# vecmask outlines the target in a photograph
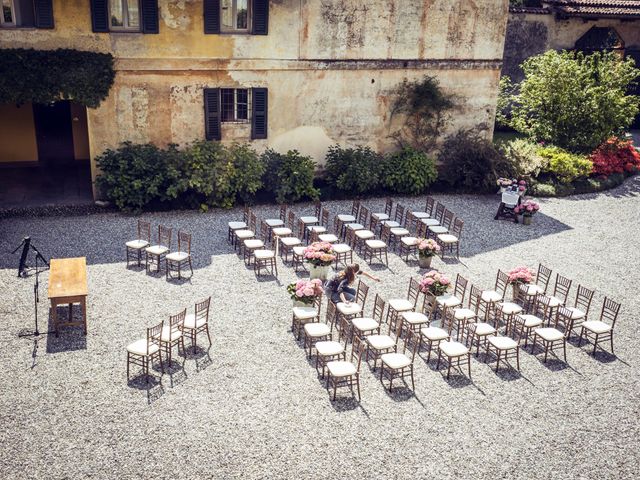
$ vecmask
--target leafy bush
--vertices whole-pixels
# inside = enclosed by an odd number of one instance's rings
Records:
[[[315,171],[315,164],[311,158],[306,156],[302,156],[297,150],[291,150],[284,154],[279,153],[271,149],[267,149],[262,156],[263,161],[266,166],[266,174],[264,179],[264,183],[267,189],[275,194],[276,200],[280,203],[285,203],[294,202],[306,197],[315,200],[319,199],[319,190],[313,187],[313,183]]]
[[[635,148],[631,140],[623,140],[613,137],[602,144],[592,153],[590,157],[593,163],[593,174],[600,175],[606,177],[614,173],[635,173],[640,167],[640,154]]]
[[[380,182],[380,175],[383,162],[383,157],[368,147],[344,148],[337,145],[330,147],[326,156],[325,170],[327,183],[332,186],[346,193],[357,196],[375,190]]]
[[[532,192],[534,195],[544,197],[548,196],[551,197],[556,196],[556,189],[554,183],[536,183],[531,186]]]
[[[384,163],[382,180],[384,187],[395,193],[417,195],[425,192],[430,185],[437,179],[437,171],[434,160],[422,152],[407,148],[389,155],[385,159]]]
[[[441,150],[440,161],[442,165],[441,169],[442,179],[452,188],[459,191],[474,192],[492,192],[496,190],[496,182],[499,177],[511,177],[515,176],[514,168],[496,148],[493,144],[471,131],[462,130],[446,139]]]
[[[239,144],[235,143],[227,148],[227,152],[234,167],[234,171],[231,180],[232,189],[235,193],[236,197],[240,198],[245,203],[250,203],[257,191],[261,189],[263,185],[262,178],[266,169],[266,165],[262,158],[251,148],[249,144]]]
[[[516,139],[505,143],[500,148],[507,161],[513,166],[515,177],[521,177],[536,178],[546,166],[549,161],[538,153],[539,145],[527,139]]]
[[[586,177],[592,172],[593,165],[590,159],[584,156],[570,153],[558,147],[553,146],[549,147],[543,147],[538,150],[538,154],[549,161],[544,171],[557,179],[561,184],[568,184],[580,178]]]
[[[525,77],[519,86],[519,92],[510,99],[513,104],[510,124],[513,128],[535,140],[548,142],[571,151],[589,152],[612,136],[618,135],[630,126],[639,110],[639,98],[628,93],[635,80],[640,74],[640,70],[634,67],[634,59],[621,60],[617,54],[612,52],[596,52],[587,56],[580,52],[558,52],[551,50],[543,54],[531,57],[522,64]]]
[[[103,194],[121,210],[138,212],[153,202],[170,200],[173,194],[167,192],[168,186],[176,180],[177,176],[176,170],[168,161],[169,157],[165,151],[159,149],[153,144],[136,145],[126,141],[116,150],[109,149],[95,159],[101,173],[95,181]]]

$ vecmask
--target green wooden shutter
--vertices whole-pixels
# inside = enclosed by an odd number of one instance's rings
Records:
[[[91,0],[91,8],[92,30],[94,32],[102,33],[105,32],[109,32],[109,23],[108,4],[107,0]]]
[[[52,0],[34,0],[33,5],[34,5],[35,19],[35,27],[43,29],[54,29],[54,20],[53,13]]]
[[[204,12],[204,34],[220,34],[220,0],[204,0],[203,4]]]
[[[140,4],[141,8],[142,28],[142,32],[146,34],[159,34],[158,0],[141,0]]]
[[[268,123],[267,119],[268,115],[268,88],[252,88],[252,124],[251,139],[267,139]]]
[[[205,135],[207,140],[221,140],[221,123],[220,100],[220,92],[218,88],[205,88],[204,91],[205,128]]]
[[[255,35],[268,35],[269,11],[269,0],[253,0],[252,8],[252,20],[253,28],[252,33]]]

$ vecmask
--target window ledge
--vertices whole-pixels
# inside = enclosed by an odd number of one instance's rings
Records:
[[[10,31],[14,30],[27,31],[32,31],[39,30],[37,27],[33,26],[2,26],[4,27],[0,27],[0,31]],[[47,29],[50,30],[52,29]]]

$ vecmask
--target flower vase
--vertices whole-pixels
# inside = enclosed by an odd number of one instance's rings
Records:
[[[431,267],[432,260],[433,256],[425,256],[419,255],[418,257],[418,261],[420,268],[426,269]]]
[[[531,225],[532,221],[532,216],[530,215],[523,215],[523,225]]]
[[[331,267],[332,266],[318,266],[311,264],[309,269],[310,275],[311,280],[315,279],[319,279],[325,281],[327,280]]]

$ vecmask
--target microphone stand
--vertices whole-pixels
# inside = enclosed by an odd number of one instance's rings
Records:
[[[34,293],[35,327],[35,331],[27,334],[19,334],[20,337],[31,336],[37,337],[40,335],[38,323],[39,284],[39,275],[40,271],[39,260],[48,267],[49,263],[34,245],[31,244],[31,240],[28,236],[23,238],[22,243],[12,252],[15,253],[23,246],[23,250],[21,256],[18,274],[19,277],[22,276],[26,268],[26,260],[29,249],[33,250],[36,253],[35,258],[35,281],[33,289]]]

